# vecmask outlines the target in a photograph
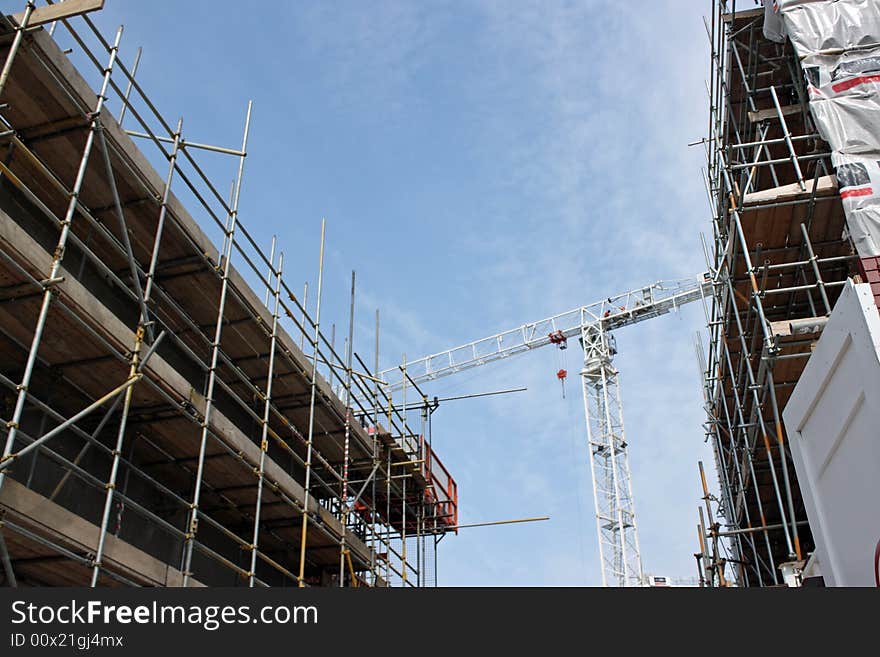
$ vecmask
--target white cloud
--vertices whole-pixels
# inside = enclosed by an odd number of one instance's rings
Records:
[[[409,109],[416,98],[412,93],[412,86],[424,63],[438,20],[442,20],[443,14],[438,8],[418,3],[382,1],[365,6],[343,3],[312,3],[300,6],[290,18],[289,25],[299,48],[316,61],[321,60],[333,64],[323,69],[329,74],[324,82],[329,93],[319,101],[331,107],[362,108],[365,112],[389,117]]]

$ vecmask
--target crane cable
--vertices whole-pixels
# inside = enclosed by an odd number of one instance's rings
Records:
[[[571,453],[571,462],[574,466],[575,472],[575,486],[577,513],[577,532],[582,572],[586,577],[587,567],[585,532],[585,507],[583,495],[583,475],[582,460],[579,450],[580,445],[576,428],[582,423],[576,416],[572,409],[573,400],[563,401],[566,410],[569,439],[569,445]]]
[[[557,363],[558,369],[556,375],[561,384],[562,390],[562,396],[563,400],[566,399],[565,388],[565,381],[568,375],[566,360],[566,352],[567,350],[564,342],[557,346]]]

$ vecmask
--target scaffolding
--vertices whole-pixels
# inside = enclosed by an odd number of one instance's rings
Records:
[[[718,495],[711,491],[701,462],[700,472],[703,494],[697,526],[699,548],[695,556],[702,586],[770,586],[783,584],[783,571],[800,568],[814,546],[780,415],[847,278],[859,275],[859,262],[851,240],[845,236],[845,218],[828,146],[819,135],[809,110],[803,72],[790,42],[776,43],[763,36],[764,7],[744,9],[734,0],[714,0],[706,28],[710,43],[709,112],[705,181],[712,217],[712,236],[704,245],[713,281],[713,293],[705,308],[709,341],[706,349],[698,334],[696,345],[704,387],[706,440],[712,445],[718,476]]]
[[[457,487],[431,447],[432,404],[416,385],[394,391],[379,379],[379,311],[372,368],[354,349],[355,276],[353,272],[348,335],[341,355],[321,325],[325,225],[322,221],[315,306],[312,311],[283,278],[284,254],[274,238],[267,253],[239,215],[253,106],[248,103],[240,146],[229,148],[190,141],[184,136],[183,120],[168,122],[135,79],[140,49],[129,67],[121,53],[122,27],[108,41],[87,14],[48,24],[28,24],[39,8],[30,0],[16,17],[0,17],[0,147],[0,385],[3,389],[5,434],[0,465],[0,549],[5,585],[270,586],[425,586],[437,584],[437,543],[457,526]],[[207,174],[206,156],[234,162],[234,180],[226,196]],[[54,37],[55,30],[100,77],[96,94]],[[183,197],[220,240],[214,244],[183,204]],[[149,163],[163,162],[164,176]]]

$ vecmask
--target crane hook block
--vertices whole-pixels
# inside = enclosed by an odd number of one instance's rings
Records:
[[[567,370],[563,369],[559,369],[557,373],[557,378],[562,381],[564,381],[567,376]]]
[[[567,337],[563,334],[561,330],[557,330],[557,331],[549,333],[548,337],[551,343],[557,345],[561,349],[567,349]]]

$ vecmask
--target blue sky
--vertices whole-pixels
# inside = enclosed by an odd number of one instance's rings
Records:
[[[694,274],[704,267],[698,232],[709,227],[701,178],[702,151],[686,146],[705,134],[707,43],[700,10],[684,0],[648,2],[279,2],[259,5],[221,0],[110,0],[95,20],[107,33],[124,22],[122,57],[130,64],[137,46],[145,48],[138,79],[169,120],[184,115],[185,135],[191,140],[237,146],[247,100],[254,99],[254,115],[240,217],[265,244],[277,233],[286,255],[285,278],[297,286],[308,280],[314,290],[320,218],[328,217],[324,325],[347,326],[349,275],[354,268],[359,278],[354,348],[372,361],[374,308],[382,309],[382,364],[386,366],[500,331],[654,281]],[[462,523],[550,515],[551,522],[464,531],[441,542],[438,574],[442,585],[596,585],[600,580],[583,417],[576,377],[570,380],[565,401],[555,377],[559,355],[548,349],[431,385],[433,394],[464,393],[527,385],[526,394],[447,404],[435,414],[435,447],[459,482]],[[703,311],[696,303],[682,312],[618,331],[618,357],[643,558],[647,571],[670,576],[693,576],[699,482],[695,461],[712,459],[703,442],[701,398],[692,334],[703,326]],[[231,161],[208,155],[205,166],[223,182],[234,174]],[[578,369],[576,351],[569,349],[566,369]]]

